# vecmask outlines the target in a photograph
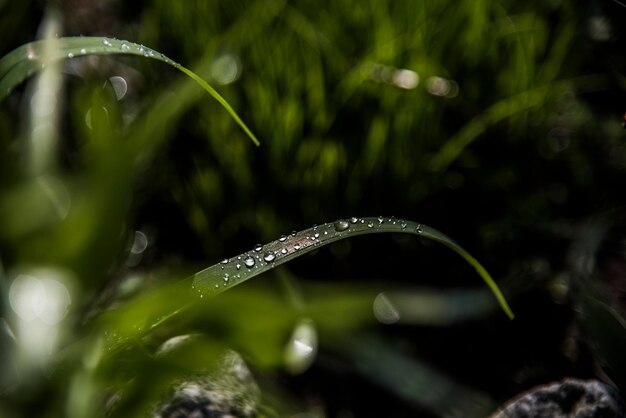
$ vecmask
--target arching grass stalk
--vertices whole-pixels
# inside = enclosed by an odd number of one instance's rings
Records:
[[[144,46],[128,41],[98,37],[66,37],[53,40],[57,47],[51,52],[44,55],[43,51],[47,41],[43,40],[31,42],[17,48],[0,59],[0,101],[7,97],[16,86],[51,62],[62,59],[72,59],[79,56],[92,55],[127,54],[141,56],[158,60],[172,66],[184,73],[191,78],[225,108],[230,115],[257,146],[261,144],[256,137],[222,96],[212,87],[198,75],[161,53]]]
[[[264,245],[259,244],[249,251],[221,262],[195,274],[192,287],[203,297],[217,294],[292,259],[318,248],[344,238],[373,233],[410,233],[442,243],[464,258],[477,272],[491,290],[503,310],[509,318],[513,319],[514,315],[507,302],[494,280],[479,262],[452,239],[435,229],[415,222],[392,218],[354,217],[350,219],[344,219],[285,235],[276,240]]]

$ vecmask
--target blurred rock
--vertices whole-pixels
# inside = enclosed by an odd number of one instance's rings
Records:
[[[217,370],[209,374],[202,374],[191,377],[175,385],[171,397],[159,406],[152,418],[251,418],[256,417],[260,393],[251,373],[240,356],[236,352],[229,351],[224,355]]]
[[[611,387],[596,380],[586,381],[568,378],[559,383],[553,383],[536,387],[508,402],[504,407],[494,414],[490,418],[623,418],[625,413],[623,404],[618,395]]]

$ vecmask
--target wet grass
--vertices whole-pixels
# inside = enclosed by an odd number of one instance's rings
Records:
[[[109,37],[66,37],[30,42],[0,59],[1,138],[0,243],[2,290],[0,341],[7,360],[0,365],[0,416],[22,417],[37,415],[87,417],[103,412],[111,416],[146,416],[176,381],[213,369],[225,349],[239,351],[264,384],[263,416],[292,416],[302,412],[332,416],[396,416],[419,413],[428,416],[484,416],[507,397],[567,368],[551,368],[553,357],[563,358],[554,324],[566,329],[571,306],[550,300],[563,277],[563,243],[577,232],[571,224],[608,196],[619,196],[619,168],[624,155],[620,128],[614,129],[606,112],[594,116],[579,95],[606,89],[617,70],[601,69],[599,60],[577,61],[587,46],[579,30],[588,15],[568,4],[511,4],[486,2],[333,2],[324,6],[308,1],[258,0],[185,4],[157,0],[143,11],[140,23],[110,34],[143,41],[181,62],[186,68],[154,49]],[[588,300],[588,308],[620,339],[624,321],[601,298]],[[111,87],[111,74],[128,80],[129,94],[122,101]],[[415,217],[442,228],[467,246],[476,258],[439,230],[407,220]],[[492,277],[477,259],[485,262],[509,299],[517,298],[516,318]],[[182,335],[194,337],[165,355],[163,348]],[[353,213],[392,213],[400,216],[345,218]],[[37,305],[43,288],[58,305]],[[468,289],[476,272],[487,286]],[[432,240],[454,250],[460,259],[432,245]],[[7,36],[0,43],[8,51],[16,42]],[[82,27],[68,14],[68,27]],[[604,357],[622,359],[610,349]],[[528,378],[536,369],[550,372]],[[606,61],[618,66],[619,56]]]

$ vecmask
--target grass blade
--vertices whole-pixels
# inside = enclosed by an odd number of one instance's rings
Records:
[[[493,279],[479,262],[453,240],[435,229],[411,221],[389,218],[372,218],[367,217],[340,220],[307,229],[284,236],[263,246],[258,245],[253,249],[238,256],[223,261],[195,274],[193,281],[193,288],[203,297],[217,294],[277,266],[320,247],[345,238],[360,235],[376,233],[409,233],[437,241],[447,246],[466,260],[477,272],[489,287],[503,310],[509,318],[513,319],[514,315],[500,290]]]
[[[429,169],[435,172],[443,172],[481,135],[490,127],[514,115],[544,104],[548,95],[556,95],[569,89],[576,88],[577,92],[593,91],[602,89],[605,83],[602,77],[597,75],[589,75],[572,79],[555,82],[526,91],[500,101],[492,105],[481,114],[470,121],[459,130],[454,136],[450,138],[432,158]]]
[[[119,54],[136,55],[158,60],[174,67],[191,78],[217,101],[221,104],[236,122],[257,146],[261,144],[256,137],[222,96],[204,80],[196,74],[163,54],[142,45],[127,41],[108,38],[94,37],[65,37],[53,40],[58,46],[51,55],[45,55],[45,60],[43,52],[46,42],[45,40],[31,42],[19,47],[0,59],[0,101],[7,97],[15,87],[36,72],[40,70],[50,62],[62,59],[70,59],[81,56],[90,55],[102,55]]]

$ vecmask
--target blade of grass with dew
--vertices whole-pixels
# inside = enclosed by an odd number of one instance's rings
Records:
[[[66,37],[53,40],[58,46],[52,54],[44,56],[43,51],[47,40],[36,41],[20,46],[0,59],[0,101],[7,97],[13,89],[37,71],[41,70],[48,62],[88,55],[102,55],[121,54],[136,55],[158,60],[174,67],[191,78],[214,98],[217,102],[221,104],[235,121],[256,145],[260,145],[259,141],[234,110],[218,92],[199,76],[190,70],[160,53],[142,45],[127,41],[108,38],[94,37]]]
[[[214,296],[237,285],[284,263],[318,248],[345,238],[374,233],[410,233],[442,243],[457,253],[473,267],[488,286],[502,309],[509,318],[513,320],[514,314],[494,280],[479,262],[453,240],[435,229],[415,222],[394,218],[354,217],[349,219],[343,219],[282,236],[276,240],[264,245],[259,244],[249,251],[216,264],[196,273],[189,278],[141,296],[141,303],[130,306],[131,311],[119,312],[123,321],[112,321],[119,324],[109,328],[107,334],[115,338],[108,338],[106,344],[109,352],[116,352],[126,346],[129,341],[147,334],[169,323],[187,312],[199,300],[188,297],[197,294],[201,298]],[[126,318],[137,318],[133,323]],[[181,305],[180,301],[188,301]]]
[[[201,297],[215,295],[266,271],[313,250],[341,239],[359,235],[378,233],[410,233],[442,243],[457,253],[471,265],[485,282],[508,317],[512,319],[514,315],[500,290],[490,275],[478,261],[453,240],[435,229],[415,222],[392,218],[374,217],[344,219],[285,235],[276,240],[264,245],[258,245],[251,250],[212,266],[195,274],[193,281],[193,289],[199,293]]]

